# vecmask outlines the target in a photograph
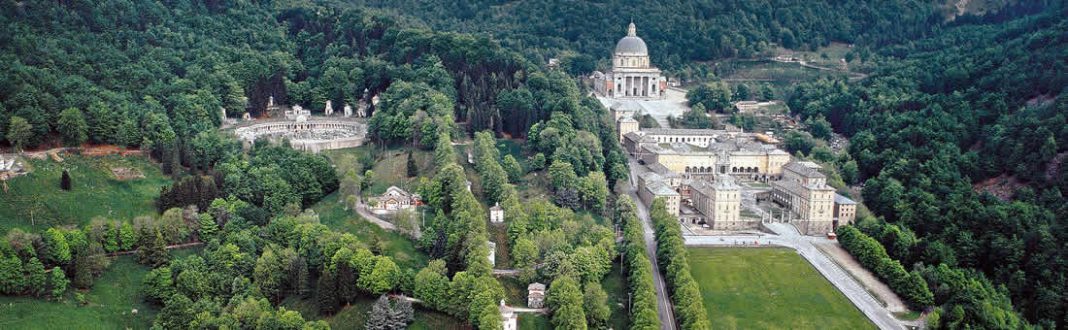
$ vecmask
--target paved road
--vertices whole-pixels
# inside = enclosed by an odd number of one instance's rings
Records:
[[[637,170],[640,165],[630,157],[631,184],[628,190],[628,194],[636,204],[637,212],[642,224],[644,241],[647,255],[653,266],[654,287],[656,292],[658,305],[658,314],[662,329],[672,330],[676,329],[672,304],[664,281],[658,265],[658,260],[656,252],[656,242],[653,227],[649,216],[647,207],[638,197],[636,193],[636,185],[634,181],[638,174]]]
[[[775,231],[776,235],[755,236],[751,235],[723,236],[684,236],[686,245],[697,246],[723,245],[732,246],[747,245],[751,246],[764,245],[776,245],[796,249],[800,255],[807,260],[826,278],[838,289],[879,328],[885,330],[905,328],[902,322],[898,320],[859,283],[814,246],[812,242],[823,238],[804,236],[800,235],[792,225],[783,223],[767,223],[768,227]]]

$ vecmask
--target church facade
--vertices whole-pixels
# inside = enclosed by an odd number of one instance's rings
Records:
[[[668,85],[660,70],[651,64],[648,49],[643,39],[636,35],[636,26],[630,22],[627,31],[627,35],[618,41],[613,55],[611,71],[605,73],[595,72],[593,76],[594,88],[600,95],[611,98],[626,99],[661,99],[665,97],[665,91]]]

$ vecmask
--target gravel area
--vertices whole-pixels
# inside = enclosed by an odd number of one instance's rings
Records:
[[[861,282],[863,286],[885,305],[888,310],[895,313],[908,311],[906,304],[885,284],[878,279],[875,275],[865,268],[852,256],[837,243],[829,242],[822,242],[813,244],[818,248],[833,259],[834,262],[847,271],[854,278]]]

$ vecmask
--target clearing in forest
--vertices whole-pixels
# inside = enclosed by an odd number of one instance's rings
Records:
[[[156,214],[154,200],[158,197],[161,187],[170,184],[171,180],[162,174],[158,166],[142,156],[125,157],[116,155],[100,157],[89,157],[71,154],[66,154],[62,163],[48,159],[26,159],[32,170],[29,174],[7,180],[8,188],[7,192],[0,191],[0,231],[6,232],[12,228],[41,231],[51,226],[66,225],[81,225],[98,216],[129,222],[136,216]],[[68,170],[72,179],[72,189],[68,191],[60,190],[60,179],[64,169]],[[132,180],[133,176],[142,176]]]

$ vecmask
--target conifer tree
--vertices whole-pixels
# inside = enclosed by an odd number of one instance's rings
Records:
[[[61,176],[60,186],[62,190],[70,191],[72,187],[71,184],[71,178],[69,174],[68,170],[64,169]]]
[[[418,168],[414,160],[413,155],[411,151],[409,151],[407,155],[407,176],[410,177],[414,177],[418,176],[418,172],[419,172]]]

